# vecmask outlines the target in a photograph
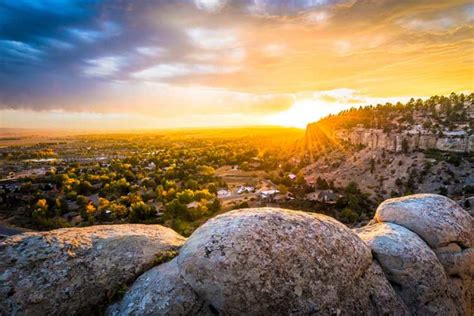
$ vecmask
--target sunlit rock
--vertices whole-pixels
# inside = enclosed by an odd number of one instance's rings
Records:
[[[432,249],[415,233],[399,225],[391,223],[379,223],[356,230],[358,234],[370,247],[375,257],[382,267],[388,279],[410,309],[413,314],[436,314],[450,315],[454,314],[455,308],[453,302],[447,295],[447,279],[443,267]]]
[[[121,301],[111,306],[106,313],[110,316],[127,315],[213,315],[206,303],[198,297],[191,287],[185,282],[179,274],[176,258],[169,262],[156,267],[146,272],[138,278],[127,292]]]
[[[473,238],[472,217],[455,202],[443,196],[434,194],[417,194],[399,198],[389,199],[380,204],[374,217],[377,222],[391,222],[406,227],[417,234],[433,248],[443,247],[451,243],[457,243],[463,247],[471,247]]]
[[[322,215],[270,208],[237,210],[219,216],[211,220],[194,232],[183,247],[178,258],[179,271],[187,283],[191,285],[198,295],[220,312],[228,315],[313,314],[349,313],[354,314],[373,314],[382,309],[403,309],[400,302],[386,280],[384,275],[372,269],[372,258],[369,248],[350,230],[336,220]],[[383,297],[380,301],[370,299],[370,293]]]
[[[157,225],[112,225],[108,226],[95,226],[83,228],[60,229],[41,233],[27,233],[14,236],[0,242],[0,315],[65,315],[86,314],[98,311],[103,303],[120,288],[133,280],[144,271],[153,266],[157,256],[164,252],[176,249],[182,245],[186,239],[170,229]]]

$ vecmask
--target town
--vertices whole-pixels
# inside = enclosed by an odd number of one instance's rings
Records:
[[[38,138],[24,136],[14,139],[5,136],[0,152],[0,225],[39,230],[109,223],[161,223],[187,236],[211,217],[234,209],[254,207],[277,207],[323,213],[336,218],[349,226],[359,226],[368,222],[373,214],[375,205],[388,198],[423,192],[435,192],[452,198],[472,213],[474,184],[473,171],[473,95],[452,94],[448,97],[432,97],[426,100],[412,100],[406,104],[369,106],[342,112],[308,125],[306,131],[294,128],[272,127],[205,129],[118,134],[96,134]]]
[[[206,131],[136,135],[106,135],[72,136],[65,140],[1,147],[1,173],[0,192],[2,224],[44,230],[62,227],[82,226],[103,223],[138,222],[147,223],[162,223],[185,235],[189,234],[206,220],[218,213],[238,208],[261,206],[283,206],[291,208],[322,209],[332,213],[337,201],[344,195],[335,193],[327,183],[320,185],[321,190],[307,184],[300,170],[310,163],[304,152],[299,150],[304,131],[296,129],[272,128],[263,128],[257,131],[248,129],[216,131]]]

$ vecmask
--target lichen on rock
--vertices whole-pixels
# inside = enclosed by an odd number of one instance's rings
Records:
[[[194,289],[200,296],[220,312],[231,315],[302,314],[353,313],[375,313],[375,307],[369,303],[369,294],[365,287],[355,287],[356,283],[364,283],[362,280],[372,264],[372,257],[369,249],[352,231],[332,218],[322,215],[270,208],[236,210],[219,216],[209,221],[195,232],[188,240],[181,250],[178,260],[181,275]],[[370,276],[377,279],[376,274]],[[385,279],[383,275],[378,276]]]
[[[398,198],[389,199],[380,204],[376,211],[374,218],[377,222],[389,222],[397,224],[409,229],[417,234],[433,248],[437,248],[445,246],[451,243],[457,243],[462,247],[471,247],[473,240],[473,224],[472,217],[456,203],[448,198],[437,194],[416,194]]]
[[[0,315],[66,315],[85,314],[98,309],[117,288],[132,281],[139,275],[152,266],[157,254],[179,248],[186,239],[172,230],[159,225],[140,225],[114,225],[94,226],[83,228],[61,229],[39,233],[27,233],[14,236],[0,242]]]
[[[455,308],[453,302],[447,296],[447,279],[442,266],[433,250],[416,234],[399,225],[391,223],[378,223],[356,230],[358,234],[371,248],[375,257],[382,267],[388,279],[413,313],[418,314],[428,314],[435,310],[445,315],[453,315]]]
[[[176,259],[151,269],[139,277],[129,289],[121,301],[110,306],[107,311],[107,316],[132,315],[212,315],[211,311],[206,303],[198,297],[191,287],[180,276]]]

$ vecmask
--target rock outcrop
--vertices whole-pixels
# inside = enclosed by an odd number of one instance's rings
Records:
[[[197,296],[192,287],[187,284],[180,275],[176,259],[153,268],[142,275],[137,279],[121,301],[110,306],[107,311],[107,315],[115,316],[122,315],[213,315],[207,304]]]
[[[140,274],[154,265],[157,256],[164,252],[179,248],[186,239],[170,229],[157,225],[111,225],[82,228],[62,229],[46,232],[15,235],[0,242],[0,315],[63,315],[86,314],[92,312],[119,288],[132,281]]]
[[[405,143],[406,149],[410,151],[418,150],[435,149],[448,152],[468,153],[474,151],[474,135],[470,135],[463,131],[447,132],[440,136],[431,132],[411,130],[402,132],[398,132],[386,133],[383,129],[367,128],[360,127],[347,130],[341,130],[335,131],[333,136],[337,139],[342,140],[355,145],[363,145],[373,149],[384,149],[393,152],[400,152],[404,149],[402,144]],[[316,129],[314,125],[310,124],[307,129],[307,135],[312,133],[308,129]],[[316,137],[312,137],[306,142],[315,142]]]
[[[0,314],[16,315],[47,314],[82,314],[95,311],[116,287],[135,280],[121,300],[108,307],[107,315],[235,315],[306,314],[423,315],[472,315],[472,282],[474,262],[472,243],[472,217],[450,200],[436,195],[417,195],[382,203],[370,225],[353,231],[335,220],[322,215],[272,208],[235,210],[215,217],[195,231],[183,245],[178,256],[171,261],[157,266],[138,276],[153,265],[156,253],[179,248],[185,239],[170,230],[157,225],[98,226],[80,229],[66,229],[42,233],[30,233],[8,238],[0,243]]]
[[[432,194],[418,194],[405,197],[385,200],[378,208],[374,217],[375,221],[379,223],[388,222],[400,225],[415,233],[426,242],[436,255],[439,262],[444,267],[444,274],[447,278],[446,283],[447,296],[453,303],[457,315],[472,315],[473,297],[474,255],[473,243],[474,233],[473,217],[453,201],[443,196]]]
[[[473,238],[472,223],[472,217],[456,203],[444,196],[433,194],[417,194],[399,198],[395,198],[384,201],[377,209],[374,218],[377,222],[390,222],[404,226],[417,234],[430,245],[434,249],[445,246],[451,243],[456,243],[463,247],[471,247]]]
[[[414,314],[430,314],[438,312],[444,315],[452,315],[455,309],[452,300],[447,297],[447,279],[442,266],[435,253],[418,235],[403,227],[392,223],[379,223],[357,230],[358,235],[371,247],[375,257],[382,267],[388,279]]]
[[[322,215],[270,208],[262,209],[245,209],[230,212],[212,219],[196,231],[184,245],[177,260],[183,277],[199,295],[221,313],[232,315],[295,314],[307,314],[366,313],[375,313],[377,307],[370,304],[370,295],[366,290],[366,286],[355,287],[356,283],[365,284],[364,277],[372,262],[372,258],[369,248],[348,228],[331,218]],[[396,307],[398,300],[393,290],[388,300],[392,307]],[[389,284],[376,278],[376,274],[371,274],[372,279],[379,284]]]

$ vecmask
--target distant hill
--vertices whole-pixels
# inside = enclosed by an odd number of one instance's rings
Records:
[[[315,183],[318,178],[334,182],[335,186],[343,187],[355,181],[364,193],[368,193],[374,201],[410,193],[440,193],[451,197],[470,210],[474,193],[474,94],[466,95],[452,93],[449,97],[441,96],[434,96],[426,100],[411,100],[405,104],[398,103],[363,107],[350,109],[335,115],[331,115],[308,125],[305,138],[306,148],[312,156],[313,163],[303,170],[308,183]]]

